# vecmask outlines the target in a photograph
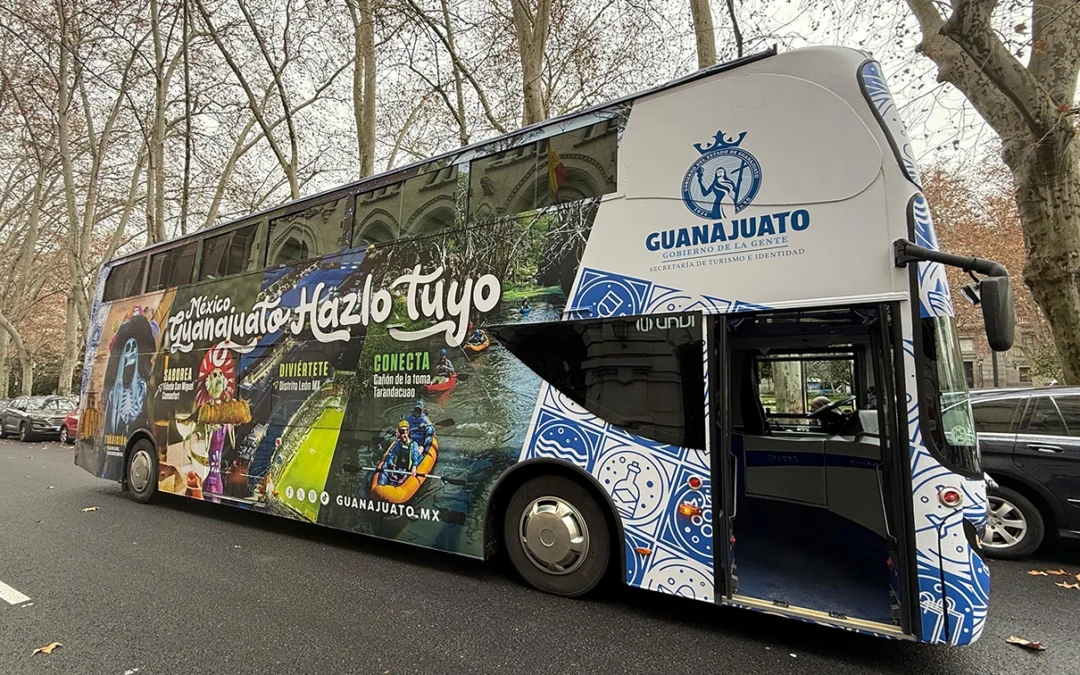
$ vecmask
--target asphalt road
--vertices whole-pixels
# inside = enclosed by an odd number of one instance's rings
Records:
[[[557,599],[523,587],[504,565],[467,560],[232,509],[175,498],[144,507],[125,498],[117,485],[96,479],[71,464],[71,451],[56,444],[24,444],[0,441],[0,581],[32,598],[17,606],[0,601],[0,674],[189,675],[196,673],[366,673],[394,675],[460,673],[716,673],[777,675],[787,673],[1041,674],[1080,674],[1080,591],[1055,587],[1060,578],[1027,576],[1031,568],[1080,570],[1080,548],[1059,546],[1027,563],[994,562],[989,627],[976,646],[950,649],[870,638],[733,609],[719,608],[638,591],[610,588],[586,600]],[[1049,650],[1035,654],[1004,643],[1009,634],[1046,642]],[[63,644],[50,655],[30,653],[54,641]]]

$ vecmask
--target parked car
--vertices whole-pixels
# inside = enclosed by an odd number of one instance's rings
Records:
[[[70,411],[64,419],[60,429],[59,442],[67,444],[73,444],[77,437],[79,418],[79,412],[77,407]]]
[[[64,418],[75,406],[70,398],[58,396],[29,396],[15,399],[0,415],[0,438],[6,438],[11,435],[16,434],[23,441],[39,438],[58,438]]]
[[[1036,550],[1047,537],[1080,538],[1080,387],[1045,387],[1019,390],[988,390],[972,392],[972,408],[982,456],[983,469],[998,485],[988,490],[989,519],[982,545],[989,556],[1010,559],[1023,558]]]

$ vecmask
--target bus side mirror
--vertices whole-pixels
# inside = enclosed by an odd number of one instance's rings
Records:
[[[1010,278],[1005,276],[983,278],[979,283],[979,294],[985,332],[991,349],[1000,352],[1009,350],[1014,344],[1014,306],[1010,286]]]

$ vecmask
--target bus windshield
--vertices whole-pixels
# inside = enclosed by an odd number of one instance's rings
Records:
[[[964,373],[954,319],[947,316],[923,319],[932,325],[937,386],[941,413],[940,426],[932,429],[937,432],[934,440],[940,444],[940,452],[958,469],[969,474],[978,474],[981,470],[978,449],[970,403],[970,397]]]

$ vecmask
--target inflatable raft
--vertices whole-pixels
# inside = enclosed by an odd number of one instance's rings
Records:
[[[373,497],[390,503],[399,504],[404,503],[411,499],[426,479],[426,474],[430,473],[437,461],[438,455],[438,438],[433,438],[431,446],[422,457],[417,469],[418,476],[408,476],[403,483],[396,485],[392,484],[380,485],[378,483],[381,472],[376,472],[372,480],[370,491]],[[385,462],[385,458],[377,468],[382,469]],[[390,474],[399,476],[401,474]]]
[[[458,378],[456,371],[449,376],[451,377],[438,381],[423,386],[428,393],[443,393],[452,391],[456,385]]]
[[[468,352],[474,354],[479,353],[487,349],[490,345],[490,338],[485,333],[484,340],[480,343],[466,343],[463,348]]]

